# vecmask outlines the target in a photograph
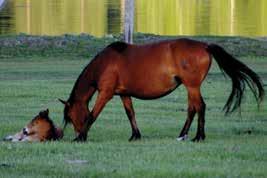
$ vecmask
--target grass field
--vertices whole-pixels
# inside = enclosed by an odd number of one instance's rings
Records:
[[[145,101],[134,99],[134,105],[138,124],[142,134],[142,140],[134,142],[128,142],[131,132],[129,123],[119,98],[115,97],[109,102],[89,133],[89,140],[85,143],[75,143],[71,141],[74,137],[72,125],[68,126],[62,141],[41,143],[18,143],[0,142],[0,177],[112,177],[116,178],[121,177],[267,177],[267,105],[264,101],[259,111],[251,92],[246,92],[247,96],[242,104],[241,115],[235,113],[227,117],[221,111],[231,90],[230,80],[224,78],[217,66],[214,62],[207,78],[203,84],[202,91],[207,105],[206,118],[206,141],[199,143],[194,143],[190,141],[177,142],[176,139],[185,121],[187,104],[187,95],[185,89],[181,86],[171,94],[158,100]],[[19,130],[35,115],[41,110],[49,108],[51,117],[57,125],[62,126],[63,105],[57,101],[57,98],[67,99],[75,81],[82,69],[89,62],[89,58],[70,56],[66,55],[62,57],[35,55],[25,57],[21,56],[17,57],[11,55],[11,57],[1,57],[0,62],[0,138]],[[267,81],[267,57],[253,54],[238,58],[261,75],[266,87]],[[194,137],[196,132],[196,122],[193,122],[190,132],[190,138]],[[94,104],[94,98],[90,105],[90,108]]]

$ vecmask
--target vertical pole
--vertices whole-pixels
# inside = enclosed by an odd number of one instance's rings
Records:
[[[4,8],[5,4],[7,1],[3,0],[0,0],[0,11]]]
[[[125,0],[125,5],[124,10],[125,8],[124,13],[125,11],[124,18],[124,41],[128,43],[133,43],[133,37],[134,21],[134,0]]]

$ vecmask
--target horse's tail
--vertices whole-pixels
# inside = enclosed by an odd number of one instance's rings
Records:
[[[207,46],[207,51],[214,57],[218,64],[221,70],[224,72],[231,78],[232,82],[232,90],[230,95],[224,107],[225,112],[226,114],[235,110],[240,107],[244,92],[246,83],[249,86],[255,97],[258,104],[263,100],[264,96],[264,90],[262,82],[259,76],[253,71],[244,64],[236,59],[231,55],[228,53],[221,47],[215,44],[211,44]]]

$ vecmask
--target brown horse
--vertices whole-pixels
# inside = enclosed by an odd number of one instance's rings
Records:
[[[206,106],[201,95],[200,87],[208,72],[211,65],[212,56],[215,58],[219,66],[232,80],[232,90],[225,106],[226,113],[232,112],[240,106],[246,84],[250,87],[258,103],[262,101],[264,94],[263,86],[259,76],[245,65],[226,52],[223,48],[215,44],[209,44],[187,39],[178,39],[142,45],[132,45],[121,42],[116,42],[109,45],[102,51],[87,65],[78,78],[67,101],[59,100],[65,105],[64,114],[65,123],[71,122],[74,126],[77,136],[75,140],[82,141],[86,140],[88,131],[97,118],[107,102],[115,95],[119,95],[122,101],[132,128],[132,135],[129,140],[141,139],[141,135],[137,125],[131,97],[148,100],[159,98],[168,94],[177,88],[180,84],[184,85],[188,93],[188,115],[183,128],[177,140],[184,140],[187,136],[189,128],[196,113],[198,114],[198,122],[197,133],[193,141],[205,140],[204,123],[205,125],[205,110]],[[91,113],[88,108],[88,103],[96,91],[98,91],[97,99]]]
[[[49,117],[49,109],[42,111],[37,115],[19,132],[14,135],[10,135],[4,138],[5,141],[20,142],[41,142],[51,140],[58,140],[62,138],[63,136],[63,132],[61,128],[55,126],[53,122]]]

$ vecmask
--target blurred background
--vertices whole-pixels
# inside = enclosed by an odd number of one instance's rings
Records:
[[[260,36],[267,36],[267,0],[135,0],[135,13],[134,32],[150,33],[161,35],[200,35],[245,36],[251,37]],[[123,29],[124,13],[124,0],[6,0],[0,12],[0,34],[16,34],[23,33],[37,35],[49,35],[74,34],[87,33],[99,37],[109,34],[117,34],[122,33]]]

